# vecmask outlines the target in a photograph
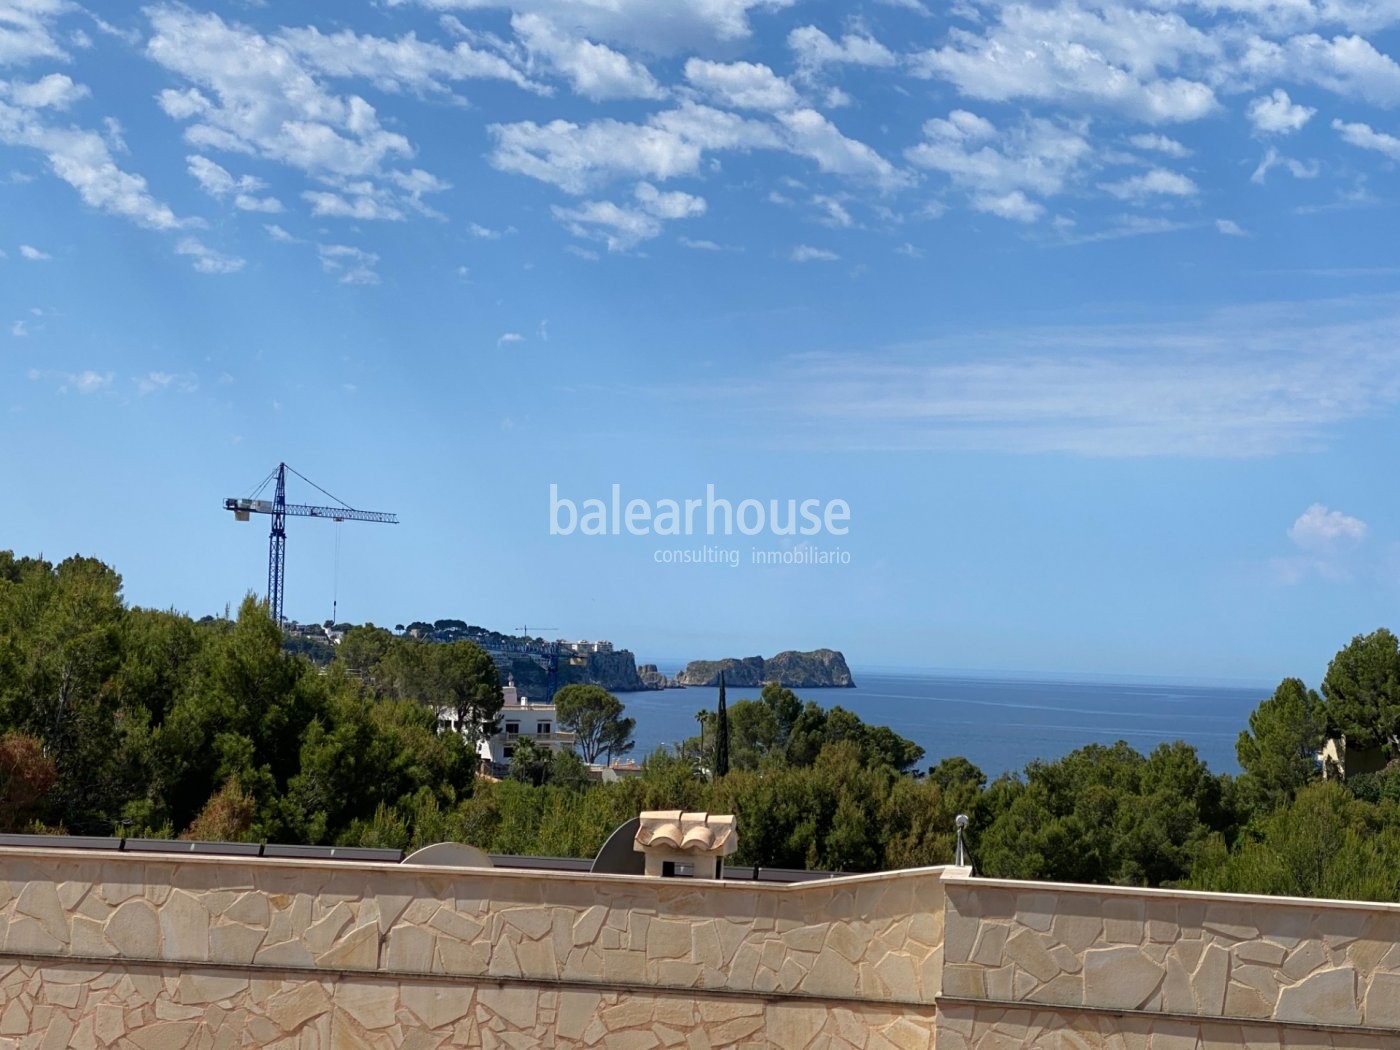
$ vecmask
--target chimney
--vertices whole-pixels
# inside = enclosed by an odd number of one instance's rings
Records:
[[[646,875],[654,877],[675,877],[677,864],[690,864],[696,878],[721,878],[723,857],[733,854],[738,847],[734,815],[714,815],[702,812],[662,811],[647,811],[640,814],[640,825],[634,841],[634,850],[644,854]]]

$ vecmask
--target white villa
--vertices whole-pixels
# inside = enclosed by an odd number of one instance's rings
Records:
[[[572,750],[575,742],[575,733],[557,729],[557,713],[553,703],[533,702],[521,694],[512,677],[502,689],[504,702],[500,715],[500,731],[477,743],[480,772],[497,778],[507,776],[516,742],[524,736],[531,739],[539,746],[557,750]],[[642,775],[643,767],[634,759],[614,760],[610,765],[595,763],[587,767],[592,778],[609,782]],[[441,729],[459,731],[460,727],[451,711],[439,712],[438,721]]]
[[[529,701],[510,678],[502,689],[504,701],[500,716],[500,731],[478,742],[478,757],[482,771],[496,777],[505,775],[517,741],[522,737],[529,737],[539,746],[557,750],[572,750],[575,734],[556,729],[556,709],[552,703]],[[459,730],[453,711],[439,713],[439,724],[454,730]]]

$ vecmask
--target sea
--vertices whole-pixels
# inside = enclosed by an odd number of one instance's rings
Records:
[[[852,670],[855,688],[795,689],[800,698],[827,708],[840,705],[870,724],[884,724],[925,748],[920,770],[952,755],[966,757],[992,779],[1004,772],[1020,772],[1034,759],[1053,760],[1090,743],[1111,744],[1121,739],[1145,754],[1161,743],[1180,740],[1192,745],[1214,773],[1238,773],[1234,744],[1256,705],[1273,692],[1273,686],[1244,684],[1214,685],[990,674]],[[636,720],[634,757],[646,756],[659,747],[670,747],[698,733],[697,711],[716,709],[718,688],[691,687],[620,695],[628,715]],[[728,687],[727,703],[759,696],[759,688]]]

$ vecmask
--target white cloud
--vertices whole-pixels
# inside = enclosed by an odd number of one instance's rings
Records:
[[[998,216],[1005,219],[1025,223],[1034,223],[1042,217],[1045,211],[1044,206],[1029,199],[1023,191],[1015,190],[1004,194],[982,193],[974,194],[972,198],[973,207],[979,211]]]
[[[512,226],[504,229],[493,229],[474,222],[469,222],[466,227],[469,234],[474,238],[490,240],[498,240],[504,235],[516,232]]]
[[[101,373],[91,370],[86,370],[80,373],[70,375],[67,379],[65,386],[85,395],[97,392],[111,385],[113,378],[112,372]]]
[[[655,53],[702,49],[715,44],[732,44],[749,38],[751,31],[749,12],[776,10],[790,6],[795,0],[696,0],[684,3],[673,3],[660,10],[655,0],[456,0],[387,0],[390,7],[410,2],[438,11],[507,8],[519,14],[540,14],[561,25],[573,27],[588,37]]]
[[[213,275],[223,275],[235,273],[243,268],[246,261],[240,257],[226,255],[211,249],[195,238],[190,237],[181,240],[176,247],[176,254],[193,258],[193,266],[196,272]]]
[[[629,251],[643,241],[654,238],[662,232],[664,221],[698,216],[706,211],[706,202],[701,198],[681,192],[661,192],[648,182],[639,182],[634,190],[635,206],[622,206],[609,201],[586,201],[575,207],[553,206],[552,212],[575,236],[602,241],[611,252]]]
[[[515,332],[506,332],[499,337],[496,344],[498,347],[525,342],[523,334]]]
[[[1190,156],[1192,151],[1178,141],[1162,134],[1152,133],[1145,133],[1132,136],[1128,141],[1134,146],[1140,149],[1157,152],[1175,158],[1184,158]]]
[[[394,221],[403,220],[406,216],[404,212],[391,198],[369,186],[364,186],[366,192],[344,195],[327,191],[304,191],[300,196],[311,205],[312,216],[345,218],[359,220],[385,220]]]
[[[582,125],[560,120],[541,125],[531,121],[489,127],[498,144],[489,159],[497,168],[541,179],[576,195],[618,176],[664,180],[697,172],[707,152],[775,148],[813,161],[822,172],[876,184],[888,190],[909,184],[910,178],[867,145],[844,136],[825,116],[808,108],[779,113],[774,124],[687,101],[677,107],[651,115],[644,125],[605,119]]]
[[[309,199],[317,215],[359,218],[397,218],[410,208],[434,216],[420,198],[447,185],[422,171],[402,167],[415,152],[404,134],[384,127],[374,107],[358,94],[333,94],[321,81],[328,76],[369,76],[381,86],[431,87],[440,80],[470,75],[504,75],[503,71],[462,51],[433,50],[410,36],[393,42],[345,33],[326,38],[314,30],[286,30],[273,38],[219,17],[169,5],[146,9],[153,31],[145,49],[149,58],[191,84],[182,90],[166,89],[157,96],[161,108],[176,121],[188,122],[183,137],[200,150],[248,154],[296,169],[326,186]],[[273,210],[272,200],[245,195],[241,206],[260,211]]]
[[[1368,528],[1364,522],[1337,510],[1332,510],[1320,503],[1314,503],[1289,527],[1288,536],[1298,546],[1305,549],[1329,548],[1340,542],[1356,542],[1365,538]]]
[[[893,67],[898,60],[892,51],[867,34],[847,34],[838,42],[817,27],[809,25],[793,29],[787,37],[788,46],[795,54],[800,68],[807,73],[819,70],[828,65],[843,64],[878,67]]]
[[[206,157],[199,155],[191,155],[186,158],[188,172],[210,196],[221,199],[231,196],[235,207],[246,211],[268,213],[279,213],[284,209],[280,201],[271,196],[259,197],[258,193],[266,188],[266,182],[253,176],[246,175],[235,178],[223,167]]]
[[[1299,131],[1317,111],[1313,108],[1294,104],[1285,90],[1276,88],[1269,96],[1258,97],[1251,101],[1247,109],[1247,115],[1256,132],[1260,134],[1287,135]]]
[[[43,371],[31,367],[26,373],[27,378],[32,381],[50,380],[57,382],[57,391],[62,394],[76,393],[80,395],[89,395],[98,393],[110,387],[114,379],[113,372],[100,372],[90,369],[79,372]]]
[[[0,100],[0,143],[33,149],[44,154],[53,174],[73,187],[86,204],[99,210],[126,218],[142,226],[158,229],[171,229],[184,225],[167,205],[152,196],[143,177],[123,170],[116,163],[106,140],[96,132],[74,127],[61,128],[50,125],[42,118],[43,111],[9,104]]]
[[[0,65],[22,65],[38,59],[62,60],[69,56],[57,40],[54,31],[55,23],[61,15],[76,10],[76,5],[65,0],[10,0],[0,11]]]
[[[908,174],[899,170],[870,146],[845,136],[823,115],[812,109],[800,109],[779,114],[778,119],[787,132],[785,146],[789,151],[813,160],[823,172],[869,181],[887,189],[901,188],[912,184]]]
[[[973,208],[1020,221],[1034,221],[1044,209],[1029,196],[1049,197],[1060,193],[1093,151],[1083,131],[1034,117],[1003,131],[984,118],[964,110],[954,110],[947,119],[937,118],[924,123],[925,142],[906,150],[907,159],[919,167],[942,172],[969,195]]]
[[[195,392],[198,388],[197,378],[191,374],[177,374],[161,371],[152,371],[134,379],[138,394],[142,396],[171,390],[187,394]]]
[[[627,251],[642,241],[658,236],[663,225],[656,217],[638,209],[621,206],[609,201],[586,201],[575,207],[552,206],[552,212],[575,236],[600,240],[605,243],[609,251]]]
[[[323,271],[337,276],[339,283],[354,285],[376,285],[380,283],[380,278],[375,268],[379,260],[378,254],[352,246],[337,244],[319,244],[317,248]]]
[[[747,62],[720,63],[691,57],[685,64],[684,71],[688,81],[719,104],[737,108],[773,111],[793,108],[799,104],[799,96],[794,88],[765,65]]]
[[[1198,67],[1203,78],[1220,56],[1217,42],[1175,14],[1105,4],[1102,11],[1068,0],[1056,4],[1045,6],[1011,2],[998,9],[999,22],[981,33],[955,28],[949,32],[949,44],[914,55],[910,66],[915,75],[950,80],[966,97],[996,101],[1027,99],[1107,109],[1152,123],[1192,121],[1211,113],[1217,106],[1214,91],[1207,81],[1177,74]]]
[[[154,30],[145,50],[153,61],[197,85],[184,91],[163,90],[157,98],[167,114],[178,120],[193,120],[184,135],[193,144],[222,150],[255,154],[315,174],[350,177],[378,172],[386,162],[413,153],[407,138],[383,128],[373,107],[357,95],[339,96],[328,93],[289,48],[246,27],[226,23],[216,14],[199,14],[184,7],[156,7],[148,12]]]
[[[1347,143],[1356,147],[1380,152],[1394,160],[1400,160],[1400,139],[1387,133],[1377,131],[1365,123],[1348,123],[1334,118],[1331,125]]]
[[[659,218],[666,219],[678,219],[702,215],[706,210],[706,203],[703,198],[682,192],[663,192],[646,182],[639,182],[635,189],[635,197],[645,210]]]
[[[1121,200],[1142,201],[1155,197],[1189,197],[1197,194],[1200,190],[1191,179],[1177,172],[1161,168],[1154,168],[1145,173],[1129,177],[1117,182],[1100,184],[1100,188]]]
[[[724,251],[723,246],[711,240],[703,239],[694,239],[682,236],[677,240],[682,246],[696,250],[715,252]]]
[[[751,406],[770,405],[787,440],[807,450],[970,450],[1114,457],[1162,456],[1224,458],[1266,456],[1327,448],[1343,423],[1392,413],[1400,400],[1400,310],[1392,297],[1361,301],[1349,296],[1345,301],[1270,305],[1219,311],[1169,323],[1008,327],[957,334],[883,350],[863,345],[841,353],[795,355],[702,392],[660,387],[655,396],[703,398],[726,413],[744,414]]]
[[[792,249],[790,256],[791,261],[802,263],[815,261],[820,262],[838,261],[840,257],[836,252],[803,244]]]
[[[643,177],[663,180],[696,172],[706,151],[777,147],[781,139],[769,125],[715,109],[688,103],[654,115],[644,125],[605,119],[582,125],[558,119],[543,125],[531,121],[489,126],[497,145],[490,158],[493,165],[502,170],[526,175],[555,185],[571,193],[583,193],[591,187],[615,177]]]
[[[1248,236],[1247,232],[1235,221],[1228,219],[1217,219],[1214,224],[1218,232],[1225,236],[1240,237]]]
[[[642,63],[606,46],[561,31],[550,19],[538,14],[521,14],[512,18],[512,26],[534,59],[566,77],[576,93],[595,101],[632,98],[662,98],[666,92]]]
[[[1282,167],[1297,179],[1314,179],[1319,173],[1319,165],[1315,162],[1306,163],[1283,155],[1274,147],[1270,146],[1251,176],[1251,182],[1263,185],[1269,172],[1277,167]]]
[[[13,322],[10,329],[11,336],[17,338],[23,338],[29,335],[27,322],[21,319]]]
[[[48,261],[52,259],[51,255],[39,249],[27,244],[22,244],[19,248],[20,255],[25,259],[31,261]]]
[[[1061,233],[1065,244],[1083,244],[1098,243],[1142,236],[1160,235],[1190,228],[1195,224],[1159,216],[1124,214],[1112,218],[1107,224],[1096,229],[1080,232],[1076,221],[1057,215],[1052,224]]]
[[[1277,578],[1284,584],[1297,584],[1314,575],[1334,582],[1350,579],[1355,549],[1364,541],[1369,530],[1364,521],[1315,502],[1295,520],[1286,533],[1301,553],[1274,559],[1271,564]]]
[[[278,224],[266,224],[264,228],[272,240],[282,243],[294,243],[299,240]]]
[[[1360,36],[1336,36],[1329,40],[1314,33],[1292,38],[1280,44],[1260,43],[1241,61],[1245,71],[1260,76],[1286,76],[1303,83],[1311,83],[1342,96],[1359,99],[1381,106],[1400,106],[1400,64]]]
[[[854,224],[854,219],[842,202],[830,196],[824,195],[817,195],[812,198],[812,203],[818,207],[824,213],[819,221],[834,228],[851,228]]]
[[[419,39],[412,33],[391,39],[345,31],[325,35],[314,27],[282,29],[276,36],[276,43],[328,77],[367,79],[382,91],[449,92],[451,83],[473,79],[498,79],[537,93],[544,89],[527,78],[507,57],[460,43],[451,48]]]
[[[7,96],[18,106],[28,109],[45,109],[66,110],[75,102],[90,95],[90,90],[86,85],[78,84],[64,74],[49,74],[34,82],[0,81],[0,96]]]

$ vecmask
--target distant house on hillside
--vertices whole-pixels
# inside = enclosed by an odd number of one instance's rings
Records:
[[[1367,748],[1349,748],[1344,734],[1327,739],[1318,756],[1324,779],[1336,778],[1343,781],[1349,776],[1355,776],[1380,770],[1386,767],[1388,760],[1386,749],[1379,746]]]

